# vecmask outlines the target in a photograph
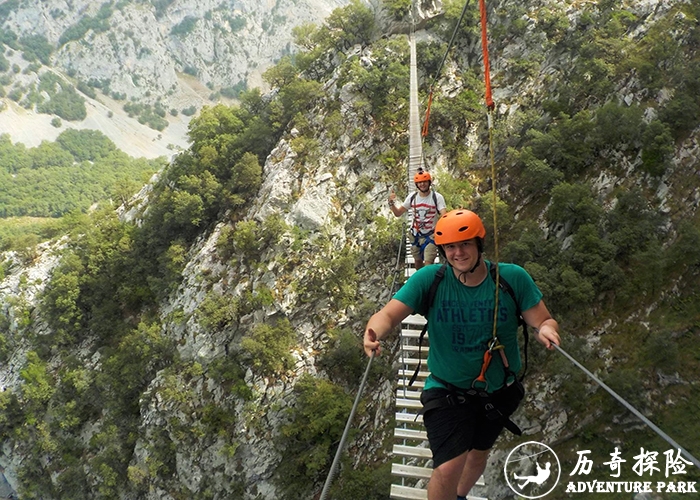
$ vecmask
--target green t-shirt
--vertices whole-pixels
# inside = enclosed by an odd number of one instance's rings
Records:
[[[427,315],[430,349],[427,363],[430,372],[443,380],[462,388],[469,388],[480,373],[484,354],[493,335],[493,314],[496,284],[489,273],[482,283],[472,288],[460,283],[449,265],[437,290],[433,305]],[[522,368],[518,341],[518,322],[515,305],[509,294],[502,290],[499,296],[498,337],[504,348],[511,370],[516,373]],[[499,267],[501,276],[512,288],[519,302],[521,311],[525,311],[537,305],[542,298],[542,294],[529,274],[520,265],[501,263]],[[424,316],[423,306],[440,263],[421,268],[412,275],[393,297]],[[499,352],[495,352],[486,375],[489,393],[502,387],[506,375]],[[426,382],[425,389],[442,386],[430,376]]]

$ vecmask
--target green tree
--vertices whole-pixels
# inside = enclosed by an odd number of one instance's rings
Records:
[[[332,447],[339,440],[352,405],[351,397],[340,388],[327,380],[304,375],[295,385],[294,390],[297,396],[297,404],[287,411],[289,423],[282,426],[279,444],[283,457],[278,473],[278,477],[286,492],[288,498],[300,498],[308,496],[310,485],[315,483],[328,469],[332,455]]]
[[[241,341],[241,348],[244,355],[243,360],[247,362],[255,372],[267,376],[283,373],[293,367],[294,359],[291,354],[291,350],[296,344],[296,334],[289,321],[285,318],[273,324],[257,324]]]
[[[399,20],[405,17],[409,13],[412,6],[411,0],[382,0],[385,6],[389,12],[395,19]]]
[[[584,224],[598,224],[603,213],[602,207],[596,201],[589,186],[582,184],[577,184],[561,183],[553,188],[551,194],[551,203],[547,211],[547,218],[550,223],[569,225],[572,232]]]
[[[100,131],[85,129],[80,130],[72,129],[67,129],[57,137],[56,142],[62,146],[66,151],[70,152],[77,161],[82,161],[86,160],[94,162],[102,158],[106,157],[117,149],[113,142]]]
[[[336,50],[343,52],[357,44],[366,45],[370,43],[374,34],[375,26],[375,19],[374,14],[368,6],[364,4],[359,0],[351,0],[349,5],[336,9],[327,17],[325,22],[327,29],[324,34]]]
[[[46,37],[42,35],[28,35],[21,38],[19,41],[23,48],[23,57],[28,61],[32,62],[38,60],[45,65],[50,65],[50,57],[53,51],[53,47],[48,41]]]
[[[645,129],[642,136],[643,147],[641,157],[642,162],[641,167],[643,171],[655,177],[660,177],[665,173],[675,148],[673,136],[668,126],[659,120],[652,120]]]
[[[627,261],[630,256],[636,252],[645,250],[651,242],[657,239],[660,233],[662,221],[660,214],[652,208],[640,190],[633,190],[619,194],[616,205],[607,215],[605,224],[610,240],[617,248],[617,258]]]

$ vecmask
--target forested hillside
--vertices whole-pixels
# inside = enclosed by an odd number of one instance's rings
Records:
[[[134,159],[117,150],[114,144],[101,133],[94,131],[69,129],[60,134],[56,142],[44,142],[36,148],[27,148],[22,144],[13,144],[7,135],[0,135],[0,250],[15,249],[22,250],[41,241],[40,236],[56,235],[62,225],[58,219],[70,213],[84,213],[94,204],[101,202],[112,202],[114,207],[126,202],[139,191],[152,175],[164,166],[165,160]]]
[[[293,31],[301,52],[282,59],[263,76],[273,91],[243,90],[239,105],[206,107],[190,124],[191,148],[176,157],[143,198],[133,200],[117,214],[108,207],[77,223],[59,254],[40,253],[37,266],[24,268],[14,254],[4,254],[2,288],[0,439],[13,455],[2,454],[0,464],[22,498],[311,498],[321,490],[366,362],[359,343],[365,321],[390,297],[394,263],[404,228],[385,210],[387,192],[405,185],[408,103],[408,46],[405,35],[382,36],[387,25],[408,27],[406,2],[385,0],[380,13],[357,0],[336,11],[321,25],[305,25]],[[423,103],[435,81],[429,132],[424,145],[426,161],[450,207],[465,206],[477,211],[487,224],[486,258],[493,258],[497,228],[501,260],[519,263],[532,273],[562,328],[563,347],[694,454],[700,454],[700,424],[692,418],[699,406],[700,266],[699,173],[700,83],[700,2],[497,3],[488,8],[495,106],[492,137],[488,130],[477,10],[469,8],[442,73],[435,74],[465,4],[451,0],[420,3],[431,14],[419,34],[418,59]],[[522,439],[552,443],[570,471],[581,449],[606,457],[615,448],[668,450],[668,446],[564,358],[531,345],[529,356],[528,396],[517,417],[526,432]],[[388,499],[394,371],[391,342],[376,363],[330,498]],[[513,498],[496,463],[488,473],[489,499]],[[519,441],[507,434],[497,443],[496,462]],[[497,177],[491,180],[491,143]],[[494,208],[491,189],[495,179],[498,202]],[[630,495],[611,493],[605,499],[627,499]],[[695,469],[684,479],[700,479]]]

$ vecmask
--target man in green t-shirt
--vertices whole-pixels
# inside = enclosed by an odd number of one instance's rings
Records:
[[[469,210],[459,209],[443,215],[435,226],[435,242],[448,267],[435,293],[433,304],[429,311],[423,311],[430,287],[440,266],[432,265],[418,270],[382,309],[370,318],[364,333],[364,349],[368,356],[380,352],[380,340],[384,338],[409,315],[415,312],[427,315],[430,334],[428,365],[431,374],[426,381],[421,400],[424,405],[424,422],[433,455],[433,471],[428,488],[428,500],[451,500],[465,498],[485,469],[489,452],[504,427],[504,420],[487,418],[483,405],[466,396],[463,404],[441,404],[448,396],[475,388],[489,393],[491,400],[505,418],[514,412],[523,396],[515,375],[521,366],[517,335],[518,319],[514,302],[503,293],[499,294],[498,313],[494,314],[496,284],[490,275],[488,262],[482,258],[485,229],[479,217]],[[535,329],[535,338],[550,350],[560,343],[557,323],[551,316],[542,299],[542,294],[530,276],[522,267],[512,264],[498,264],[499,274],[512,288],[524,321]],[[494,346],[493,317],[497,317],[497,344],[500,348],[489,365],[484,364],[485,352]]]

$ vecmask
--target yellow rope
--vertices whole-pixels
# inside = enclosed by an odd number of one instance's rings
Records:
[[[489,151],[491,166],[492,187],[493,203],[492,201],[493,221],[494,255],[495,269],[495,295],[494,306],[493,329],[493,341],[497,340],[497,327],[499,300],[500,272],[498,264],[499,262],[499,248],[497,211],[496,172],[493,147],[493,130],[491,109],[488,109],[487,117],[488,119],[489,141]]]

